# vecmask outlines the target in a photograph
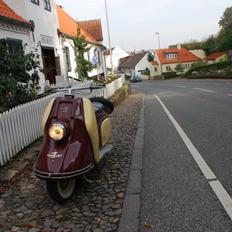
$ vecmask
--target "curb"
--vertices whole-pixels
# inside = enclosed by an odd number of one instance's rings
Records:
[[[118,232],[138,232],[139,228],[140,206],[140,201],[142,186],[142,158],[144,142],[144,97],[143,100],[143,105],[140,114],[140,118],[137,131],[135,143],[133,152],[132,156],[132,160],[128,182],[127,187],[125,198],[123,205],[122,212]]]

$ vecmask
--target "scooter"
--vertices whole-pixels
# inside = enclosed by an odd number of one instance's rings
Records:
[[[97,165],[99,164],[105,155],[111,152],[112,146],[109,142],[111,135],[112,124],[109,115],[114,109],[113,104],[107,99],[97,97],[91,98],[81,98],[71,94],[51,100],[44,113],[42,123],[42,127],[44,131],[43,144],[39,153],[33,169],[35,176],[46,181],[47,192],[54,201],[61,203],[70,198],[74,191],[77,178],[86,174]],[[95,87],[90,87],[91,92]]]

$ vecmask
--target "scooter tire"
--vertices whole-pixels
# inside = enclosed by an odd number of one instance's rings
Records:
[[[52,199],[57,202],[61,204],[62,203],[71,197],[74,191],[75,187],[75,180],[68,180],[66,181],[46,181],[46,185],[48,194],[51,198]],[[65,182],[66,186],[67,187],[63,187]]]

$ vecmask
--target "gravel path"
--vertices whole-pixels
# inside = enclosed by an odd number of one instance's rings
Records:
[[[131,160],[131,155],[133,150],[134,144],[142,101],[142,96],[139,94],[132,94],[128,99],[123,102],[117,107],[112,115],[113,121],[113,137],[112,142],[114,146],[112,154],[107,157],[101,166],[88,175],[89,183],[85,180],[81,180],[72,199],[61,205],[52,201],[48,196],[46,190],[45,182],[35,178],[31,171],[31,164],[22,174],[18,176],[16,183],[7,191],[1,195],[0,202],[0,231],[8,232],[9,231],[26,231],[33,232],[42,231],[53,232],[72,231],[79,232],[86,231],[98,232],[117,231],[118,226],[120,219],[122,206],[126,189]],[[39,148],[37,143],[32,149],[34,157]]]

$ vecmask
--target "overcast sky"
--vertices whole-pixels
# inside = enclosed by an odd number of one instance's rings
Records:
[[[218,22],[223,13],[226,8],[232,6],[231,0],[107,0],[109,15],[110,27],[112,46],[116,46],[117,45],[128,51],[146,49],[158,49],[158,42],[156,32],[160,32],[161,47],[165,48],[172,44],[184,42],[192,40],[201,40],[212,34],[216,34],[219,30]],[[101,18],[102,22],[104,37],[104,44],[108,47],[106,20],[104,4],[104,0],[56,0],[56,2],[64,7],[65,11],[78,20],[86,20],[90,19]]]

